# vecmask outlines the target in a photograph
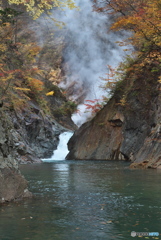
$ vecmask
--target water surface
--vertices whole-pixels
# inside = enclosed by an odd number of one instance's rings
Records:
[[[53,163],[46,163],[21,166],[21,170],[29,182],[30,190],[36,195],[33,199],[22,201],[24,202],[11,203],[8,205],[3,205],[0,209],[0,240],[21,240],[25,239],[38,240],[102,240],[121,239],[123,240],[136,239],[131,237],[131,231],[143,232],[147,231],[152,232],[161,232],[161,190],[160,186],[161,180],[161,171],[153,170],[130,170],[127,163],[110,161],[56,161]]]

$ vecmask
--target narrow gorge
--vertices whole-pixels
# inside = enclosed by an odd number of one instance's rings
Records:
[[[98,9],[97,1],[76,0],[78,8],[68,2],[64,12],[54,8],[51,12],[51,16],[47,18],[42,14],[37,20],[33,20],[28,14],[29,10],[27,3],[20,7],[13,5],[13,9],[9,8],[13,1],[2,1],[1,24],[1,33],[4,40],[1,45],[1,84],[0,133],[0,157],[1,161],[0,168],[0,203],[32,195],[27,188],[27,182],[22,176],[18,168],[18,164],[35,163],[42,162],[42,159],[50,159],[57,147],[61,136],[65,132],[75,132],[68,144],[69,152],[66,159],[71,160],[121,160],[130,162],[132,168],[160,168],[161,163],[160,148],[160,78],[161,74],[160,61],[160,46],[156,37],[157,44],[151,41],[149,45],[141,39],[138,46],[126,45],[126,38],[132,39],[128,26],[116,32],[110,29],[117,16],[105,13],[104,5]],[[115,81],[112,90],[106,86],[110,83],[108,78],[110,70],[115,68],[120,62],[125,60],[127,48],[129,61],[124,70],[124,77],[120,76]],[[89,102],[96,105],[95,115],[91,110]],[[57,28],[53,23],[52,15],[56,17],[56,24],[64,28]],[[135,52],[140,46],[140,53],[135,58]],[[126,8],[122,11],[133,11]],[[150,35],[144,39],[149,41]],[[24,11],[25,5],[28,10]]]
[[[1,0],[0,5],[0,183],[0,240],[7,240],[122,240],[128,240],[133,237],[140,237],[148,239],[160,239],[161,211],[161,194],[160,190],[161,174],[161,26],[161,0],[54,0]]]

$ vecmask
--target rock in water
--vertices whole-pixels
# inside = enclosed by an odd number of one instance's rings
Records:
[[[32,195],[27,188],[28,184],[27,182],[17,169],[13,167],[14,168],[12,168],[5,167],[0,169],[0,203],[2,203],[8,201],[21,199],[25,197],[32,197]]]

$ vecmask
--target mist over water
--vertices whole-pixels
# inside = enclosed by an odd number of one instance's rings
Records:
[[[36,31],[41,46],[48,41],[46,32],[54,33],[53,38],[53,45],[57,43],[59,48],[59,39],[63,45],[64,43],[63,55],[62,72],[65,76],[64,80],[58,86],[68,92],[69,99],[75,101],[79,104],[78,108],[80,113],[73,114],[72,118],[75,123],[79,126],[87,120],[91,116],[91,112],[87,112],[84,104],[87,100],[102,99],[102,95],[108,97],[108,92],[101,87],[106,83],[101,79],[107,77],[108,70],[108,65],[114,68],[120,63],[125,55],[124,48],[119,46],[117,42],[127,38],[128,33],[124,31],[120,32],[114,32],[110,31],[111,23],[112,25],[111,15],[100,13],[93,11],[93,0],[74,0],[79,9],[75,9],[71,10],[67,8],[62,11],[54,9],[51,18],[53,17],[59,21],[66,23],[62,30],[58,29],[54,24],[52,20],[43,17],[38,20],[39,30]]]
[[[98,13],[93,11],[93,5],[92,1],[88,0],[76,0],[76,5],[80,7],[80,10],[75,9],[71,11],[68,8],[65,12],[61,12],[58,18],[66,24],[66,35],[65,39],[66,45],[64,52],[64,61],[67,65],[68,70],[66,80],[60,84],[61,87],[66,88],[70,87],[72,85],[74,89],[72,93],[72,99],[77,101],[78,98],[82,102],[86,99],[98,99],[102,98],[102,95],[108,95],[104,91],[100,86],[105,82],[99,77],[105,78],[108,71],[107,64],[115,68],[122,59],[125,54],[122,48],[118,46],[117,41],[123,40],[123,35],[109,31],[111,24],[110,16],[104,14]],[[77,108],[82,109],[81,114],[74,114],[73,117],[74,122],[78,125],[80,125],[85,122],[87,117],[89,117],[90,113],[83,114],[86,107],[82,105]]]

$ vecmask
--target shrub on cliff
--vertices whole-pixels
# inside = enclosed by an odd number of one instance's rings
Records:
[[[129,0],[108,0],[103,2],[99,0],[95,0],[94,8],[96,12],[100,12],[105,14],[109,14],[113,16],[113,23],[110,30],[117,31],[124,30],[128,31],[131,35],[127,39],[122,42],[118,42],[120,46],[128,47],[129,45],[133,46],[134,51],[130,53],[117,69],[112,69],[109,65],[108,67],[109,71],[107,75],[106,82],[104,88],[108,90],[108,92],[110,88],[112,94],[115,92],[122,94],[123,91],[124,80],[129,81],[129,88],[133,82],[138,76],[140,73],[140,79],[144,79],[143,73],[145,68],[154,73],[154,78],[158,78],[155,80],[160,82],[161,77],[159,74],[161,63],[161,0],[139,0],[135,1]],[[126,94],[124,93],[120,102],[121,106],[126,104]]]

